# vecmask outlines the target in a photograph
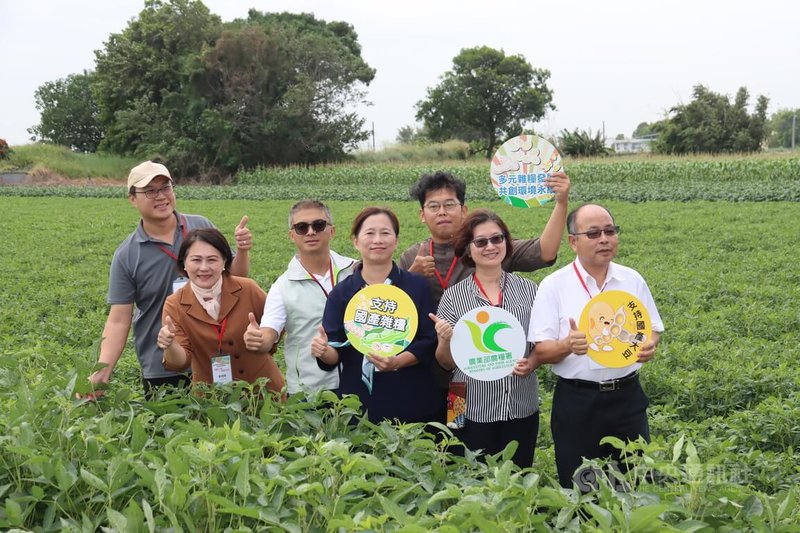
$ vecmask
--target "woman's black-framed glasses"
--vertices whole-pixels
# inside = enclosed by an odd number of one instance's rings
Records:
[[[313,229],[314,233],[320,233],[324,231],[329,223],[325,220],[319,219],[310,223],[306,222],[299,222],[291,226],[297,235],[304,235],[308,234],[309,228]]]
[[[593,240],[599,238],[601,234],[605,234],[606,236],[611,237],[619,234],[621,230],[620,225],[616,225],[609,228],[599,229],[595,229],[584,232],[575,232],[570,235],[584,235],[588,238]]]
[[[477,248],[484,248],[490,243],[494,245],[499,245],[505,241],[505,234],[498,234],[487,238],[483,237],[472,240],[471,243]]]

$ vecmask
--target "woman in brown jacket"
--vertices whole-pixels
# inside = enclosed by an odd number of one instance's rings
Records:
[[[267,295],[252,279],[229,275],[229,269],[233,258],[231,248],[222,234],[215,228],[204,228],[190,231],[185,238],[178,253],[178,267],[189,279],[188,283],[167,298],[162,315],[163,326],[158,335],[158,346],[164,350],[164,367],[174,370],[181,370],[191,366],[193,383],[226,383],[235,380],[243,380],[251,383],[262,377],[269,379],[268,389],[280,393],[284,385],[283,375],[271,355],[247,350],[243,338],[248,325],[252,322],[259,323]]]

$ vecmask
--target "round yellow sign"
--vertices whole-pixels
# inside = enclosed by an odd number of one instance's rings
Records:
[[[404,351],[414,338],[418,325],[418,314],[415,304],[406,293],[396,286],[384,284],[375,284],[363,288],[352,297],[346,308],[344,316],[344,324],[346,335],[352,346],[365,355],[369,353],[384,357],[392,357]]]
[[[622,368],[637,362],[640,346],[652,338],[652,327],[648,311],[638,298],[624,291],[613,290],[602,292],[590,300],[583,309],[578,326],[580,331],[586,334],[589,345],[587,355],[598,364],[611,368]]]

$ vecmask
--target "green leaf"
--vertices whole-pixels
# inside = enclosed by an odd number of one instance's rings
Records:
[[[657,504],[639,507],[633,510],[630,517],[630,529],[633,531],[648,529],[652,529],[656,526],[663,526],[663,522],[658,517],[668,509],[670,505],[664,504]]]
[[[81,467],[80,473],[80,477],[88,484],[94,488],[108,494],[109,490],[108,485],[101,479],[94,474],[82,468]]]

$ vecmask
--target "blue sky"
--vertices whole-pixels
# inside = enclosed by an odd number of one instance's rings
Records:
[[[224,20],[244,17],[250,7],[265,11],[313,12],[319,19],[348,21],[356,28],[366,61],[378,71],[366,93],[371,105],[359,109],[369,128],[374,123],[377,145],[393,142],[400,127],[414,123],[414,106],[436,82],[462,48],[485,45],[523,56],[536,67],[550,69],[556,109],[534,127],[543,134],[556,134],[562,129],[602,129],[610,139],[620,132],[628,137],[639,122],[659,120],[670,107],[690,100],[693,85],[705,84],[715,91],[733,95],[742,84],[750,90],[752,104],[759,93],[770,97],[770,114],[781,108],[800,108],[800,41],[797,37],[800,3],[772,0],[758,2],[707,0],[646,1],[614,0],[599,2],[568,0],[545,2],[534,0],[518,4],[468,0],[406,0],[398,3],[375,0],[247,0],[206,0],[205,5]],[[0,43],[3,78],[0,82],[0,135],[13,145],[28,142],[27,128],[39,122],[33,94],[38,85],[93,67],[94,50],[102,48],[110,33],[120,32],[143,7],[143,0],[27,0],[0,0]]]

